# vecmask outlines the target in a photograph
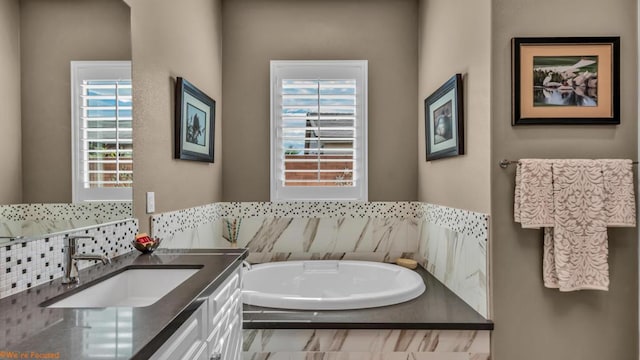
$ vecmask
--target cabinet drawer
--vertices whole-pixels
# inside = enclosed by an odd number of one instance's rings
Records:
[[[196,359],[203,345],[206,346],[205,332],[206,326],[206,305],[201,305],[188,319],[162,346],[151,358],[153,360],[167,360],[190,359]]]

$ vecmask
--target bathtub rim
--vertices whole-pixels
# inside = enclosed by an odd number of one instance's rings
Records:
[[[416,286],[400,288],[400,292],[384,291],[375,292],[375,298],[370,294],[364,295],[360,294],[334,298],[322,298],[296,297],[286,294],[261,292],[248,290],[243,287],[242,292],[242,302],[247,305],[287,310],[336,310],[334,311],[364,309],[388,306],[403,303],[421,296],[427,289],[422,276],[413,270],[393,264],[382,262],[358,260],[293,260],[291,261],[277,261],[252,265],[251,270],[244,269],[243,277],[247,277],[247,272],[258,270],[262,268],[285,267],[295,266],[309,262],[344,263],[350,265],[377,267],[401,272],[405,276],[409,277],[416,282]],[[282,298],[289,298],[290,304],[282,306]]]

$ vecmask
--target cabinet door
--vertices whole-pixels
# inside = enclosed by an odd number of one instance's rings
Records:
[[[209,299],[209,308],[211,311],[209,315],[210,323],[208,340],[211,359],[237,360],[241,359],[242,325],[242,298],[241,293],[242,275],[241,277],[242,267],[238,268]]]
[[[215,327],[217,321],[216,316],[224,310],[227,310],[226,307],[230,298],[235,291],[241,288],[241,275],[242,269],[240,265],[234,271],[223,283],[209,298],[209,317],[211,321],[209,328],[212,329]]]
[[[241,356],[241,351],[239,351],[242,335],[241,327],[242,325],[240,317],[235,316],[234,320],[229,326],[227,334],[225,334],[225,345],[223,351],[224,356],[222,357],[225,359],[235,360],[239,360]]]
[[[208,356],[207,348],[207,344],[205,343],[203,343],[200,349],[197,353],[193,358],[195,360],[210,360],[210,358]]]
[[[241,328],[242,324],[239,317],[234,317],[233,320],[224,331],[215,343],[210,343],[210,348],[212,348],[210,358],[213,359],[236,360],[241,359],[241,351],[240,351],[242,336]]]
[[[206,314],[207,308],[203,303],[189,318],[162,346],[151,358],[151,360],[171,360],[196,359],[203,346],[206,348],[206,320]]]

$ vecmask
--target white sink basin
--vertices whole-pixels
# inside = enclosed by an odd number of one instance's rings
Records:
[[[91,308],[114,307],[142,307],[151,305],[196,273],[200,269],[129,269],[52,304],[46,307],[51,308]]]

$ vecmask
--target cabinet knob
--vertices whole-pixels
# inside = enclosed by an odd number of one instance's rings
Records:
[[[215,353],[210,356],[210,360],[221,360],[222,358],[222,354],[220,353]]]

